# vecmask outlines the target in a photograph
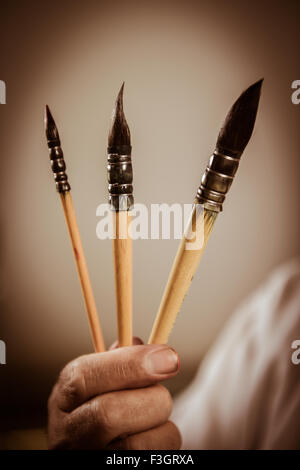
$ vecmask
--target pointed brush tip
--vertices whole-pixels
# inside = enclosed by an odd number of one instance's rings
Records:
[[[125,82],[123,82],[119,91],[115,104],[113,111],[112,118],[112,122],[109,134],[108,145],[111,151],[112,147],[117,154],[121,148],[130,147],[130,132],[125,116],[123,106],[123,93]],[[131,151],[127,149],[126,151]]]
[[[58,130],[55,122],[49,107],[48,105],[45,105],[45,110],[44,123],[46,135],[48,141],[55,141],[60,144],[60,140]]]
[[[49,106],[46,103],[45,108],[45,121],[47,124],[50,120],[51,121],[54,123],[54,119],[50,110]]]
[[[254,86],[261,86],[264,80],[264,77],[256,81],[253,85]]]
[[[227,115],[218,137],[217,144],[217,148],[219,148],[226,152],[226,151],[241,155],[250,139],[253,131],[259,104],[261,88],[263,82],[262,78],[245,89],[233,105]]]
[[[265,78],[261,78],[261,79],[257,81],[248,87],[249,88],[245,90],[246,92],[249,91],[253,91],[255,93],[260,93],[261,89],[264,79]]]
[[[116,104],[116,108],[119,105],[123,105],[123,98],[124,86],[125,82],[123,82],[117,96]]]
[[[48,105],[45,105],[44,112],[44,125],[46,130],[47,130],[49,122],[49,113],[50,113]]]
[[[256,84],[259,89],[260,92],[264,81],[264,77],[262,78],[259,80],[258,81]]]

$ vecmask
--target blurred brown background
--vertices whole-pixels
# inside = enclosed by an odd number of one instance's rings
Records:
[[[299,107],[291,103],[291,82],[300,78],[299,50],[299,23],[300,5],[298,1],[151,1],[101,1],[55,0],[37,3],[30,0],[1,4],[0,78],[7,84],[7,104],[0,106],[1,187],[0,210],[1,313],[0,338],[7,344],[7,364],[0,367],[0,430],[43,426],[45,422],[45,402],[60,368],[71,359],[92,349],[73,258],[60,204],[52,179],[43,126],[43,109],[46,102],[50,105],[60,131],[79,224],[107,345],[116,338],[116,328],[111,241],[101,241],[96,238],[96,207],[107,200],[106,149],[110,115],[121,81],[126,80],[125,109],[132,136],[133,150],[135,200],[146,204],[168,202],[191,203],[214,144],[221,123],[232,103],[247,86],[264,75],[263,92],[254,135],[244,154],[238,175],[221,214],[170,340],[182,357],[182,373],[169,386],[174,393],[189,381],[201,359],[227,318],[242,299],[256,287],[274,266],[299,253]],[[139,240],[134,243],[134,333],[147,340],[177,246],[178,240]]]

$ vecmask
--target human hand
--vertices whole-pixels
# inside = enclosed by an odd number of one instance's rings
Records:
[[[177,374],[179,367],[179,359],[176,353],[166,345],[138,345],[111,350],[107,352],[85,355],[69,363],[62,371],[49,399],[48,405],[49,415],[48,429],[49,449],[178,449],[181,444],[180,434],[176,426],[168,420],[172,407],[172,399],[167,389],[158,383]]]

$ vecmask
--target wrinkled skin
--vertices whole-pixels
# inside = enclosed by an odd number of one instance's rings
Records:
[[[180,449],[181,439],[178,429],[169,419],[172,408],[172,399],[167,389],[159,383],[177,374],[179,367],[178,355],[166,345],[142,345],[140,340],[134,339],[136,345],[83,356],[69,363],[62,371],[48,401],[49,418],[48,423],[49,449],[169,449]]]

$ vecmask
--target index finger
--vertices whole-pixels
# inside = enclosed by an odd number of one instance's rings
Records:
[[[138,388],[148,386],[173,376],[179,371],[179,359],[177,353],[172,349],[166,345],[141,345],[121,348],[106,352],[93,354],[82,356],[68,364],[62,371],[58,382],[53,393],[54,399],[58,407],[63,411],[71,411],[93,397],[108,392],[125,389]]]

